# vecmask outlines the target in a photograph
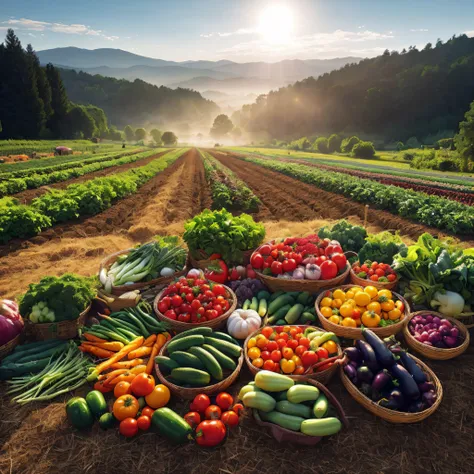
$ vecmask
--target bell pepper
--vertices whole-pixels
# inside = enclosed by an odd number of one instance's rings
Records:
[[[70,399],[66,405],[66,413],[68,418],[70,422],[75,428],[80,429],[85,429],[89,428],[93,425],[94,419],[93,415],[85,399],[81,397],[75,397]]]

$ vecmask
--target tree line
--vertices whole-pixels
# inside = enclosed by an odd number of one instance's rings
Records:
[[[164,145],[169,146],[176,145],[178,141],[178,137],[176,136],[174,132],[170,131],[161,132],[158,128],[153,128],[149,133],[150,136],[156,145]],[[124,127],[123,136],[126,141],[143,141],[148,136],[148,132],[143,128],[136,128],[135,131],[131,125],[128,125]]]

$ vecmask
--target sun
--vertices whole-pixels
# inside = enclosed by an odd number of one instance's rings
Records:
[[[261,12],[259,20],[258,31],[267,42],[274,44],[282,44],[287,43],[290,39],[293,27],[293,16],[290,9],[281,5],[272,5]]]

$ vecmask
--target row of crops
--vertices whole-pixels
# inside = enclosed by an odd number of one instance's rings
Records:
[[[0,242],[4,243],[16,237],[24,238],[33,236],[59,222],[65,222],[83,216],[98,214],[113,205],[115,201],[135,193],[146,182],[175,162],[185,151],[186,151],[186,149],[173,150],[143,166],[102,178],[96,178],[80,184],[72,184],[64,190],[54,190],[32,201],[31,205],[25,205],[19,204],[18,200],[8,197],[0,198]]]
[[[108,168],[135,162],[139,160],[147,158],[157,153],[158,150],[150,150],[140,153],[133,152],[100,156],[76,163],[65,164],[66,169],[54,171],[49,168],[42,168],[40,173],[33,172],[22,178],[18,178],[6,179],[0,183],[0,197],[20,192],[29,189],[34,189],[46,185],[65,181]],[[54,167],[61,167],[61,165],[57,165]]]
[[[76,151],[91,152],[99,149],[103,151],[116,149],[119,145],[112,143],[105,143],[95,144],[88,140],[15,140],[2,140],[0,143],[0,156],[5,156],[22,154],[43,153],[53,152],[57,146],[61,146],[67,143],[67,146],[72,148]]]
[[[257,211],[260,201],[244,182],[235,176],[233,172],[222,164],[208,153],[200,150],[200,154],[204,165],[206,178],[211,190],[213,205],[213,209],[218,209],[225,208],[229,210],[238,210],[250,212]]]

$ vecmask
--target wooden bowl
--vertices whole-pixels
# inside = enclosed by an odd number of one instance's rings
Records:
[[[226,389],[235,382],[238,377],[242,367],[244,358],[243,350],[237,362],[237,368],[232,372],[228,371],[224,369],[224,374],[227,374],[227,377],[215,384],[202,387],[194,387],[190,388],[177,385],[167,380],[159,368],[159,364],[155,363],[155,371],[158,378],[161,383],[168,387],[173,394],[183,399],[190,400],[194,399],[195,396],[199,394],[205,394],[210,396],[220,392]],[[167,347],[170,341],[168,341],[162,348],[158,355],[167,356]]]
[[[253,414],[256,423],[261,426],[268,428],[271,434],[278,443],[292,443],[305,446],[313,446],[319,443],[324,437],[309,436],[302,433],[286,429],[273,423],[262,421],[257,410],[253,409]],[[293,378],[300,382],[306,381],[305,382],[318,388],[327,398],[330,404],[335,408],[342,423],[345,428],[348,428],[349,424],[342,407],[334,395],[322,384],[316,380],[303,376],[294,376]]]
[[[427,311],[420,311],[410,314],[407,319],[407,323],[402,331],[406,342],[409,347],[427,358],[437,360],[446,360],[454,358],[465,352],[469,346],[470,342],[470,334],[466,327],[459,321],[454,318],[448,317],[436,312],[425,310]],[[419,315],[423,316],[432,315],[437,316],[441,319],[447,319],[460,330],[461,338],[465,339],[460,346],[453,348],[439,348],[427,345],[416,340],[409,331],[408,325],[411,319]]]
[[[340,337],[352,339],[362,339],[362,328],[357,328],[347,327],[337,324],[331,322],[320,312],[319,305],[326,292],[322,292],[317,298],[315,302],[315,309],[321,325],[325,330],[333,332]],[[369,328],[381,338],[389,337],[396,334],[402,330],[406,323],[410,308],[406,300],[400,295],[394,292],[392,292],[397,299],[403,302],[405,306],[404,317],[399,322],[389,326]],[[328,290],[332,292],[338,289],[346,290],[352,287],[361,285],[346,285],[339,287]]]
[[[1,346],[0,347],[0,361],[13,351],[15,347],[19,344],[23,331],[22,332],[12,339],[7,343]]]
[[[415,361],[427,375],[429,381],[435,385],[437,396],[435,403],[427,409],[417,413],[400,412],[383,407],[379,405],[361,393],[344,372],[342,364],[340,368],[340,376],[344,386],[353,398],[366,409],[375,415],[391,423],[416,423],[423,420],[435,412],[438,408],[441,402],[443,395],[442,385],[434,372],[429,367],[416,357],[412,356]]]
[[[355,285],[364,287],[369,286],[373,286],[380,290],[381,289],[387,289],[391,290],[397,287],[399,279],[398,278],[392,282],[385,282],[373,281],[366,279],[361,278],[357,276],[355,272],[353,271],[353,267],[351,267],[350,272],[350,279],[351,283]]]
[[[231,297],[231,305],[228,311],[224,313],[220,316],[213,320],[200,323],[187,323],[167,318],[164,314],[159,311],[158,304],[165,290],[164,288],[155,298],[153,304],[153,308],[156,315],[159,320],[167,323],[171,329],[178,333],[197,327],[209,327],[215,330],[224,327],[228,319],[237,306],[237,298],[234,292],[228,287],[223,285],[227,292],[227,297]]]
[[[189,265],[191,268],[195,268],[199,269],[204,270],[214,263],[215,263],[215,260],[204,258],[196,258],[189,253]],[[254,251],[255,250],[247,250],[242,252],[243,258],[242,265],[246,266],[250,262],[250,258]]]
[[[310,374],[303,376],[313,380],[315,380],[322,384],[328,384],[337,371],[338,363],[335,362],[327,369],[323,371]],[[244,343],[243,350],[244,355],[246,363],[251,373],[254,375],[264,369],[255,367],[250,359],[247,354],[247,348],[248,342],[251,338],[256,336],[260,333],[262,328],[260,328],[254,332],[247,337]],[[299,375],[283,374],[297,381],[301,376]],[[338,349],[337,354],[338,356],[342,356],[342,350],[339,344],[336,345]],[[309,327],[314,327],[318,330],[321,328],[311,325],[300,326],[304,328]],[[276,326],[270,326],[273,327],[278,327]]]

